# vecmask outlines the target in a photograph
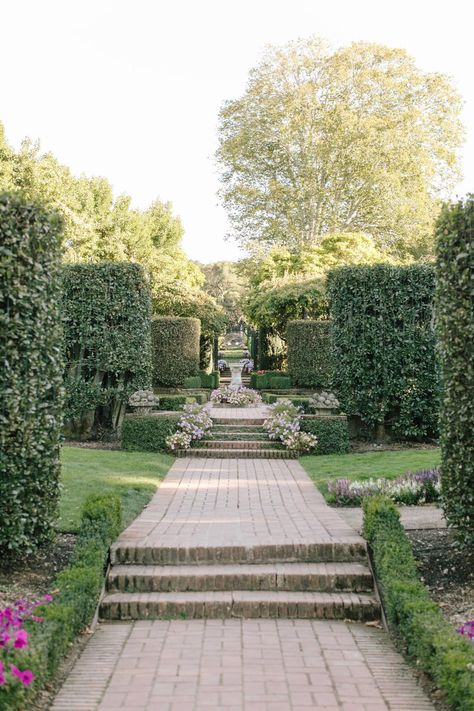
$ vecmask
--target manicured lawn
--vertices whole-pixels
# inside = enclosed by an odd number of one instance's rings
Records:
[[[329,500],[327,485],[328,480],[343,478],[351,479],[388,478],[392,479],[408,472],[431,468],[440,464],[440,449],[410,450],[389,451],[336,455],[310,456],[304,456],[300,458],[300,462],[325,497]]]
[[[59,526],[62,531],[73,532],[77,530],[83,500],[91,493],[118,493],[122,498],[124,526],[128,525],[149,501],[175,459],[166,455],[153,453],[112,451],[65,446],[62,450],[62,475],[61,479],[63,487],[60,503],[60,515]]]

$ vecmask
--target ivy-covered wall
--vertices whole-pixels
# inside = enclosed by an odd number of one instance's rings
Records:
[[[443,507],[449,523],[455,527],[465,543],[474,544],[474,196],[444,208],[437,226],[438,241],[437,254],[437,320],[443,388],[441,412],[442,478]]]
[[[200,322],[198,318],[174,317],[156,317],[152,322],[153,358],[153,385],[157,387],[182,387],[186,379],[191,376],[198,376],[200,368]]]
[[[439,412],[439,382],[436,358],[436,336],[434,326],[434,295],[435,279],[434,268],[428,265],[398,266],[379,265],[342,267],[328,272],[327,293],[332,324],[332,343],[334,367],[334,388],[341,402],[342,409],[349,415],[359,415],[368,431],[384,435],[387,425],[396,436],[407,438],[420,438],[437,435]]]
[[[292,320],[288,322],[286,334],[288,353],[288,372],[294,385],[311,388],[330,387],[332,378],[331,339],[331,322],[318,320],[306,319],[308,320]]]
[[[58,216],[13,194],[1,194],[0,199],[0,355],[0,559],[4,561],[19,556],[48,540],[56,513],[59,490],[58,479],[60,470],[59,453],[62,407],[62,372],[60,300],[60,266],[62,223]]]
[[[65,330],[64,347],[66,363],[65,381],[67,394],[66,421],[66,433],[71,436],[87,437],[100,435],[102,431],[119,432],[130,393],[151,385],[151,336],[150,332],[151,302],[150,290],[142,266],[133,263],[101,262],[93,264],[73,264],[64,267],[62,304]]]

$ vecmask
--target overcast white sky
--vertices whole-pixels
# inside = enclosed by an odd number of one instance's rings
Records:
[[[136,206],[146,207],[156,195],[173,203],[174,211],[181,216],[186,231],[184,245],[190,257],[204,261],[238,258],[238,247],[223,240],[228,227],[224,210],[216,204],[218,183],[213,156],[217,145],[216,130],[218,109],[223,101],[243,93],[249,69],[257,62],[264,45],[315,34],[338,46],[362,39],[406,48],[424,71],[439,71],[452,76],[465,101],[464,121],[468,131],[464,154],[464,181],[457,194],[474,191],[474,102],[472,21],[468,1],[384,0],[177,0],[0,0],[0,120],[4,123],[9,141],[17,146],[24,136],[40,140],[43,150],[50,150],[76,173],[107,176],[116,193],[130,193]]]

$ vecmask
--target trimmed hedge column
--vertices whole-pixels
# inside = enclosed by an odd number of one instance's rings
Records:
[[[375,429],[380,437],[385,434],[385,426],[389,425],[393,433],[404,438],[419,438],[437,435],[439,412],[439,386],[436,359],[436,335],[434,327],[434,299],[435,277],[434,268],[428,265],[397,266],[379,265],[342,267],[329,272],[327,284],[332,330],[332,353],[334,361],[334,386],[343,410],[349,415],[359,415],[371,435]]]
[[[153,386],[178,387],[183,386],[186,378],[199,375],[200,357],[200,320],[195,318],[177,317],[156,317],[152,322],[153,362]]]
[[[77,264],[65,266],[63,273],[63,305],[65,332],[67,407],[66,412],[67,434],[86,437],[100,429],[119,432],[129,396],[138,389],[149,387],[151,380],[151,335],[150,331],[151,299],[150,290],[142,267],[138,264],[105,261],[93,264]]]
[[[0,477],[1,486],[0,507],[0,556],[2,560],[19,556],[49,539],[56,514],[59,490],[58,481],[60,469],[59,454],[62,402],[62,377],[60,297],[60,264],[62,225],[60,217],[13,194],[2,194],[0,198]]]
[[[322,387],[330,387],[332,378],[331,343],[331,321],[305,320],[290,320],[286,331],[288,352],[288,371],[294,384],[303,387],[315,388]]]
[[[443,390],[441,413],[442,477],[443,508],[449,524],[457,528],[460,538],[467,544],[474,544],[474,196],[444,209],[438,222],[437,287],[437,321],[440,343]]]

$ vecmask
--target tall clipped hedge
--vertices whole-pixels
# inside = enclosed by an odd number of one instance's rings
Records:
[[[435,349],[436,337],[434,326],[434,295],[435,279],[434,268],[428,265],[395,266],[379,265],[342,267],[329,272],[327,283],[328,300],[332,322],[332,343],[334,364],[334,386],[345,412],[350,415],[359,415],[367,428],[383,436],[387,423],[396,435],[408,438],[418,438],[436,435],[438,428],[439,400],[439,388]]]
[[[179,317],[156,317],[152,322],[153,360],[153,384],[158,387],[162,386],[177,387],[183,386],[186,378],[192,376],[198,376],[200,367],[200,320],[195,318]]]
[[[63,294],[62,301],[65,330],[64,347],[66,362],[67,407],[66,411],[67,433],[71,435],[94,436],[105,430],[117,432],[120,428],[130,393],[151,384],[151,336],[150,332],[151,298],[149,287],[142,266],[133,263],[101,262],[93,264],[75,264],[65,266],[63,272]]]
[[[438,239],[437,256],[437,320],[443,388],[441,412],[442,475],[442,490],[444,511],[450,524],[456,527],[461,538],[467,543],[474,544],[474,306],[474,196],[469,196],[466,200],[445,207],[441,214],[437,228]]]
[[[60,299],[60,251],[62,224],[58,216],[13,194],[2,194],[0,198],[0,508],[0,560],[12,558],[34,548],[48,539],[56,513],[59,489],[58,480],[60,469],[59,452],[62,406],[62,373]]]
[[[288,371],[294,384],[303,387],[329,387],[332,379],[331,338],[331,321],[309,320],[293,320],[288,322],[286,334],[288,353]]]

